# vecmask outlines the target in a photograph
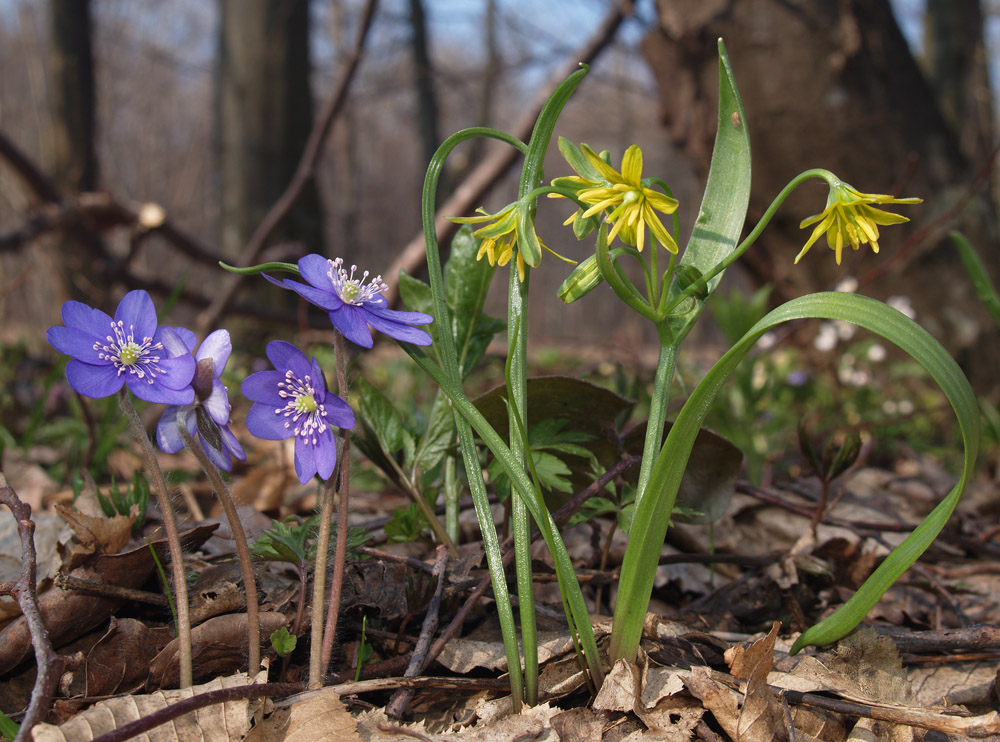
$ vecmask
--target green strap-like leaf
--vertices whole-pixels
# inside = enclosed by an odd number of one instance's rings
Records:
[[[676,419],[651,473],[648,495],[637,506],[622,569],[612,640],[612,659],[635,657],[651,592],[655,570],[675,499],[694,440],[712,401],[742,359],[762,335],[783,322],[811,318],[847,321],[877,334],[900,347],[922,365],[940,386],[957,415],[965,448],[964,465],[959,482],[903,543],[896,547],[842,609],[802,634],[793,647],[793,653],[808,645],[830,644],[854,628],[898,577],[921,555],[941,530],[956,505],[971,476],[979,445],[979,414],[975,397],[961,369],[934,338],[903,314],[875,300],[857,295],[830,292],[810,295],[790,301],[763,317],[733,348],[720,359],[693,392]]]

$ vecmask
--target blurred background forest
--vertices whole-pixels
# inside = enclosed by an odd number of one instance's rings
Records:
[[[291,260],[309,252],[339,255],[394,282],[399,269],[421,274],[420,199],[425,164],[442,139],[459,128],[486,124],[527,136],[540,97],[581,61],[593,61],[593,71],[570,102],[556,133],[612,152],[614,163],[632,142],[643,146],[646,174],[664,177],[680,200],[682,245],[697,213],[716,125],[717,37],[725,38],[744,100],[753,149],[754,179],[750,227],[789,178],[809,167],[827,167],[863,191],[922,197],[925,204],[906,211],[913,223],[885,233],[882,254],[848,253],[841,267],[821,243],[795,268],[791,262],[806,238],[797,223],[824,208],[827,191],[820,185],[797,192],[727,284],[745,289],[772,283],[772,303],[856,277],[862,294],[909,297],[920,323],[948,346],[983,392],[995,385],[1000,349],[996,329],[977,301],[946,234],[960,227],[978,248],[994,278],[1000,277],[995,168],[995,93],[990,82],[1000,43],[1000,4],[975,0],[661,0],[619,4],[613,0],[382,0],[378,3],[353,0],[0,0],[0,341],[44,349],[44,329],[59,322],[59,305],[69,297],[109,309],[128,288],[147,288],[159,305],[172,293],[180,297],[172,322],[195,322],[201,335],[219,325],[243,331],[246,351],[259,352],[268,338],[287,334],[282,322],[326,324],[322,314],[307,318],[290,295],[256,280],[237,282],[215,264]],[[593,349],[623,362],[656,360],[644,319],[624,314],[612,293],[603,289],[567,308],[554,293],[570,268],[550,257],[534,275],[533,344]],[[444,179],[439,204],[448,216],[499,208],[514,198],[518,168],[505,167],[503,148],[486,145],[460,148]],[[570,212],[564,203],[544,203],[538,228],[543,239],[561,254],[583,258],[591,249],[558,225]],[[545,176],[569,174],[553,146]],[[492,313],[503,314],[504,281],[499,280]]]

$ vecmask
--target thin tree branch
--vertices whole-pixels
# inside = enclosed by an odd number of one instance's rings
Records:
[[[44,718],[47,712],[62,671],[62,662],[55,654],[40,612],[36,589],[36,577],[37,563],[33,537],[35,525],[31,518],[31,507],[22,502],[0,471],[0,502],[8,507],[17,521],[17,528],[21,542],[21,576],[12,592],[17,599],[28,626],[36,660],[37,674],[30,702],[14,742],[31,739],[31,728]]]
[[[343,109],[352,82],[362,57],[363,49],[374,15],[378,0],[366,0],[355,46],[345,68],[339,85],[316,121],[296,171],[284,193],[275,203],[252,235],[239,260],[239,266],[248,266],[255,261],[268,237],[287,214],[313,175],[333,124]],[[208,308],[199,315],[196,322],[200,335],[216,324],[219,318],[228,308],[244,277],[238,274],[228,274],[220,291]]]
[[[589,64],[609,45],[632,3],[622,1],[613,3],[601,25],[587,41],[568,58],[567,62],[554,72],[547,83],[537,92],[533,100],[527,104],[521,117],[511,128],[511,133],[523,141],[529,137],[539,113],[554,88],[583,63]],[[519,153],[510,147],[497,148],[475,168],[438,209],[435,224],[438,241],[443,242],[457,230],[457,225],[446,220],[445,215],[457,216],[466,214],[476,206],[517,159]],[[384,294],[391,306],[398,297],[398,275],[401,270],[413,274],[425,260],[425,244],[422,231],[406,245],[398,258],[383,275],[389,288]]]
[[[428,606],[418,639],[412,653],[409,665],[404,673],[404,677],[409,678],[415,677],[423,671],[429,662],[428,653],[433,636],[437,629],[439,621],[439,614],[448,554],[447,546],[439,545],[433,570],[433,575],[437,580],[434,592]],[[385,711],[388,718],[398,720],[406,713],[414,695],[413,688],[402,688],[395,692],[386,707]]]

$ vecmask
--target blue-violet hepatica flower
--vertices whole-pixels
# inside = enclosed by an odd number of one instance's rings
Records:
[[[324,376],[315,358],[310,360],[294,346],[284,341],[271,341],[265,351],[275,369],[253,373],[243,381],[241,389],[244,396],[253,402],[246,421],[249,431],[258,438],[269,440],[284,440],[294,437],[294,462],[299,481],[305,485],[315,473],[325,480],[332,476],[336,463],[336,446],[332,426],[350,430],[355,424],[354,414],[346,402],[338,396],[327,392]]]
[[[233,460],[245,461],[246,455],[230,428],[230,406],[226,389],[220,378],[231,354],[232,346],[228,330],[217,330],[204,339],[194,356],[196,367],[191,386],[194,392],[194,402],[185,406],[171,405],[165,410],[157,426],[156,438],[159,448],[166,453],[176,453],[185,446],[178,427],[178,414],[183,411],[187,430],[192,439],[199,442],[208,457],[220,469],[231,472]],[[184,328],[163,328],[163,342],[170,355],[192,354],[195,344],[195,334]]]
[[[365,270],[360,278],[354,278],[357,266],[351,266],[350,274],[345,270],[341,257],[331,260],[316,254],[310,254],[297,261],[300,274],[307,284],[300,283],[289,279],[275,279],[265,274],[265,278],[274,284],[294,291],[315,305],[328,311],[331,322],[344,337],[362,347],[371,348],[373,344],[369,326],[399,341],[424,346],[432,344],[428,333],[412,326],[432,323],[433,318],[425,313],[390,310],[383,294],[387,287],[379,275],[367,282],[369,272]]]
[[[76,301],[67,301],[60,310],[64,325],[48,328],[46,335],[48,342],[58,351],[73,357],[66,367],[66,377],[71,387],[81,395],[93,398],[102,398],[117,393],[125,383],[135,396],[150,402],[172,404],[189,404],[195,399],[191,384],[195,369],[195,360],[190,354],[173,356],[163,345],[163,328],[158,328],[155,308],[148,294],[142,290],[135,290],[126,294],[119,303],[113,319],[104,312]]]

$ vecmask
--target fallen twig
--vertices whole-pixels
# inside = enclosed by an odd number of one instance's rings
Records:
[[[30,701],[14,742],[30,739],[32,727],[44,718],[47,712],[62,671],[62,662],[55,654],[39,609],[36,588],[36,577],[37,563],[33,537],[35,525],[31,518],[30,506],[22,502],[8,483],[4,475],[0,471],[0,502],[8,507],[16,520],[21,543],[21,576],[11,592],[17,600],[28,626],[36,662],[37,674]]]
[[[447,547],[438,545],[433,574],[437,581],[433,595],[428,605],[418,640],[413,650],[409,664],[403,675],[407,678],[417,677],[428,664],[428,652],[432,638],[438,626],[440,606],[448,555]],[[397,691],[392,697],[386,707],[386,715],[391,719],[400,719],[405,714],[414,695],[413,688],[405,688]]]

